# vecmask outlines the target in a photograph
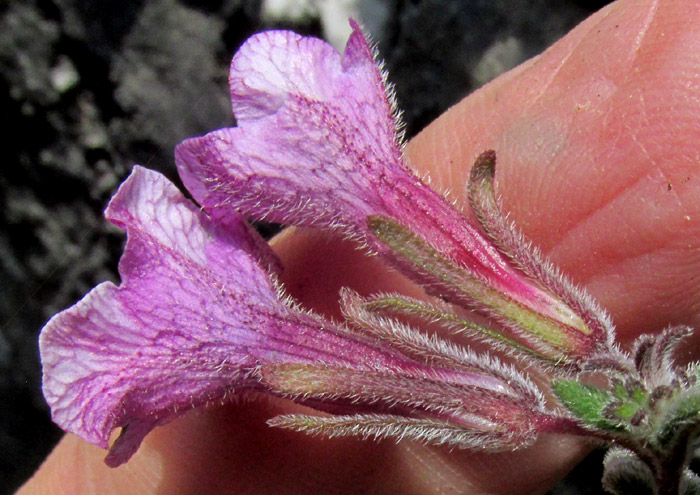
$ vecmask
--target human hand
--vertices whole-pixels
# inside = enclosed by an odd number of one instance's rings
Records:
[[[497,183],[505,207],[521,230],[573,279],[584,286],[611,312],[623,341],[674,322],[699,326],[696,295],[700,264],[697,252],[700,230],[699,174],[700,84],[698,2],[648,2],[620,1],[589,19],[542,56],[527,63],[479,91],[448,112],[411,142],[407,150],[411,165],[421,173],[429,170],[435,187],[451,189],[455,199],[464,204],[469,169],[477,154],[490,147],[498,152]],[[542,493],[578,460],[587,448],[574,438],[546,437],[525,451],[505,454],[476,454],[414,444],[340,439],[326,440],[268,428],[266,418],[301,407],[275,398],[208,407],[152,432],[134,457],[123,468],[109,469],[102,462],[105,452],[68,434],[34,479],[19,493],[86,493],[307,493]],[[274,243],[285,265],[284,281],[289,292],[307,306],[327,315],[336,315],[338,288],[348,285],[362,292],[393,289],[416,291],[407,281],[354,250],[353,245],[310,232],[286,233]],[[698,358],[696,350],[688,348],[686,359]]]

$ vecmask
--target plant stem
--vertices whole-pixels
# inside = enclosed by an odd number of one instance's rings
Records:
[[[680,495],[680,486],[682,477],[685,469],[688,463],[689,451],[689,439],[691,435],[687,434],[682,436],[671,451],[665,456],[659,456],[653,464],[648,463],[654,473],[656,488],[657,495]]]

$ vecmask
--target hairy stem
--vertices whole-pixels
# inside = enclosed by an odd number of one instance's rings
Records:
[[[682,436],[667,455],[661,458],[657,458],[655,463],[650,465],[654,474],[656,485],[656,493],[659,495],[680,495],[680,485],[684,470],[688,465],[691,452],[690,445],[693,443],[689,440],[695,436],[693,431]]]

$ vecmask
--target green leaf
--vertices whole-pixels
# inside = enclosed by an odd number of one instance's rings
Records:
[[[614,416],[622,420],[630,421],[640,409],[640,406],[637,404],[628,402],[624,402],[617,405],[612,408],[612,412]]]
[[[616,400],[607,407],[604,413],[609,419],[618,419],[627,422],[631,421],[639,411],[646,408],[648,400],[648,396],[642,385],[636,381],[628,380],[629,381],[616,383],[612,388],[612,392]]]
[[[599,429],[612,430],[620,430],[624,428],[620,425],[604,417],[604,409],[615,400],[615,397],[608,391],[592,386],[583,384],[574,380],[556,380],[552,382],[552,388],[555,394],[566,408],[577,418],[586,423]]]
[[[628,381],[616,383],[613,388],[613,392],[616,398],[622,402],[633,402],[640,406],[646,404],[647,398],[647,393],[642,385],[635,381],[628,380]]]

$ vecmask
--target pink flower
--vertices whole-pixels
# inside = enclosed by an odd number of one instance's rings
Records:
[[[368,366],[400,367],[403,363],[389,353],[341,335],[333,325],[287,305],[263,266],[275,261],[272,252],[239,217],[214,224],[160,174],[137,167],[112,200],[105,214],[109,220],[128,231],[129,239],[119,266],[123,284],[119,288],[108,282],[98,286],[73,307],[53,317],[42,331],[40,342],[44,376],[44,391],[57,424],[106,449],[112,429],[124,426],[122,435],[112,448],[108,464],[125,462],[151,428],[169,421],[179,413],[244,389],[261,387],[253,371],[262,362],[308,363],[327,362],[340,366]]]
[[[490,188],[494,156],[485,153],[474,170],[472,200],[492,241],[403,165],[399,132],[383,77],[359,28],[355,25],[343,57],[323,41],[280,31],[264,32],[248,40],[233,59],[230,78],[233,107],[239,126],[185,141],[176,149],[176,160],[183,182],[205,211],[200,210],[163,177],[138,166],[115,195],[105,213],[108,219],[127,231],[128,242],[120,264],[121,285],[100,284],[80,302],[51,319],[42,332],[40,344],[44,373],[44,391],[55,421],[66,430],[107,449],[112,429],[123,428],[106,461],[113,466],[128,460],[148,432],[187,410],[249,390],[261,390],[302,402],[333,416],[289,416],[272,420],[276,425],[325,434],[404,437],[462,447],[513,448],[531,443],[539,431],[576,431],[577,425],[561,411],[549,411],[542,395],[526,376],[493,357],[477,355],[450,342],[421,333],[395,317],[407,313],[477,335],[562,375],[575,371],[594,358],[605,362],[612,338],[609,323],[600,310],[539,258],[503,220]],[[291,224],[337,230],[383,258],[444,301],[425,302],[387,294],[364,299],[350,292],[342,294],[347,323],[331,322],[301,309],[282,294],[275,277],[278,261],[260,237],[242,220],[244,216]],[[456,306],[474,309],[497,320],[495,328],[485,328],[464,320]]]
[[[505,411],[541,410],[542,400],[533,386],[517,372],[465,352],[460,362],[446,362],[431,367],[388,346],[296,308],[282,296],[262,264],[274,262],[274,255],[240,217],[231,216],[215,224],[160,174],[137,167],[109,204],[106,215],[109,220],[128,231],[129,239],[120,266],[122,286],[104,282],[73,307],[53,317],[42,331],[40,343],[44,372],[44,391],[58,425],[106,449],[112,429],[122,427],[122,434],[111,448],[107,463],[114,466],[128,460],[149,430],[192,408],[250,389],[274,391],[308,401],[324,399],[335,411],[364,411],[369,404],[374,415],[365,419],[386,424],[392,419],[395,430],[421,428],[424,435],[433,434],[444,442],[465,444],[483,437],[503,438],[504,444],[515,435],[499,427],[509,418],[496,418]],[[414,419],[401,422],[401,418],[388,415],[398,412]],[[456,426],[478,428],[470,441],[470,431]],[[478,404],[471,401],[476,394],[484,399]],[[525,426],[528,418],[517,419]]]
[[[402,159],[401,142],[390,92],[360,29],[355,24],[343,57],[323,41],[280,31],[265,32],[249,39],[232,59],[230,78],[232,104],[238,125],[180,143],[175,153],[181,177],[195,198],[214,219],[240,215],[287,224],[336,230],[356,240],[425,287],[428,292],[463,306],[475,307],[509,327],[511,335],[553,362],[574,362],[590,356],[609,344],[610,326],[602,312],[554,273],[536,282],[529,271],[542,271],[543,262],[527,253],[514,263],[465,219],[459,211],[407,169]],[[509,236],[502,227],[499,237]]]

